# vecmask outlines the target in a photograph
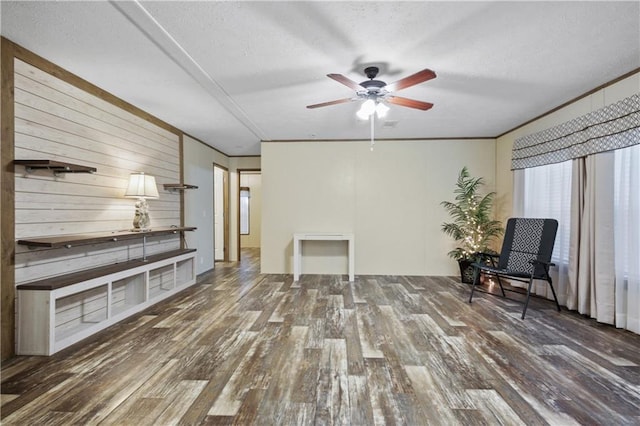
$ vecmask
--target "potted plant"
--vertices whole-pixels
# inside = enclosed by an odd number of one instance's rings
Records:
[[[478,253],[485,252],[495,253],[489,248],[493,239],[503,233],[502,222],[492,219],[492,211],[495,192],[490,192],[484,195],[479,192],[484,185],[484,181],[482,177],[477,178],[471,177],[466,166],[460,171],[456,185],[454,202],[445,201],[441,203],[450,215],[453,221],[442,223],[442,230],[458,243],[458,247],[448,253],[449,256],[458,261],[460,268],[462,282],[473,283],[473,269],[470,265],[478,259]]]

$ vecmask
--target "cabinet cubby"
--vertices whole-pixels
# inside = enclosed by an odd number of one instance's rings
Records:
[[[111,311],[112,315],[117,315],[132,308],[139,304],[144,302],[146,297],[145,282],[145,273],[141,272],[112,282],[111,297]]]
[[[55,329],[54,333],[56,342],[61,341],[83,330],[91,327],[98,323],[107,319],[108,303],[107,305],[108,291],[108,284],[105,284],[74,294],[60,298],[55,300]]]
[[[187,259],[182,261],[176,262],[176,285],[180,286],[195,279],[195,272],[194,259]]]
[[[153,298],[165,292],[171,291],[175,284],[175,264],[165,266],[149,270],[149,297]]]

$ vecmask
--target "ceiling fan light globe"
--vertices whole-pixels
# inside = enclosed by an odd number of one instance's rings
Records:
[[[389,110],[390,108],[384,104],[382,103],[378,103],[375,110],[378,118],[384,118]]]
[[[366,115],[371,115],[375,112],[376,108],[376,104],[374,100],[372,99],[367,99],[362,105],[360,109],[361,112],[368,114]]]

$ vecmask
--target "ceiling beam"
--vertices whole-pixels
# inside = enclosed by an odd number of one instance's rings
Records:
[[[247,115],[243,110],[211,75],[204,70],[197,62],[169,33],[137,0],[124,2],[110,0],[111,4],[120,12],[153,43],[177,65],[181,68],[199,84],[221,105],[259,140],[269,140],[264,133]]]

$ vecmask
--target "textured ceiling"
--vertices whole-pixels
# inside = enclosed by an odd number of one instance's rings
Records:
[[[368,139],[369,124],[356,119],[357,102],[310,110],[305,105],[353,96],[352,90],[326,77],[327,73],[341,73],[358,82],[365,80],[362,69],[369,64],[381,67],[379,78],[389,83],[428,67],[438,74],[437,79],[400,91],[398,95],[434,103],[433,110],[419,111],[392,105],[385,122],[377,123],[376,138],[494,137],[598,86],[640,67],[640,2],[370,2],[94,2],[24,2],[2,1],[0,5],[2,35],[231,156],[260,154],[260,140],[343,139]]]

